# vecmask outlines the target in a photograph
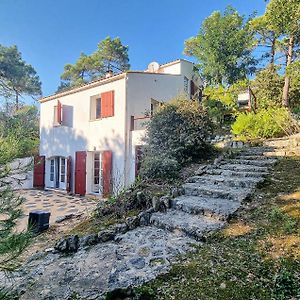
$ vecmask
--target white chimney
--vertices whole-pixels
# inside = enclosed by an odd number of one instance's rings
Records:
[[[106,73],[105,78],[109,78],[113,76],[113,72],[110,68]]]

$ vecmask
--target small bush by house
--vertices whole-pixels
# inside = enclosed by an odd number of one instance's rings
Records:
[[[162,105],[153,116],[147,127],[146,147],[143,161],[141,167],[141,175],[145,178],[173,178],[179,173],[180,167],[190,161],[205,157],[209,151],[209,147],[205,140],[212,132],[212,124],[207,113],[203,108],[199,102],[189,100],[183,96],[180,96],[166,104]]]

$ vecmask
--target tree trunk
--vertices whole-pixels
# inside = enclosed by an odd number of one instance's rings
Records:
[[[276,41],[275,34],[273,34],[273,36],[271,46],[271,52],[270,65],[273,66],[274,66],[275,57],[276,45]]]
[[[289,97],[288,97],[291,78],[290,77],[286,75],[285,78],[285,82],[283,90],[282,105],[286,107],[289,107]],[[287,68],[292,62],[293,55],[294,41],[294,36],[292,35],[290,35],[288,51]]]
[[[19,100],[18,95],[19,97],[17,90],[16,92],[16,96],[15,100],[16,106],[16,111],[19,110]]]

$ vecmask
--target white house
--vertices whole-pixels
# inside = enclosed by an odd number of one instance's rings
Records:
[[[152,62],[145,71],[129,71],[115,75],[110,74],[106,77],[76,88],[50,96],[42,98],[40,102],[40,157],[36,158],[34,177],[34,186],[42,188],[54,188],[82,195],[87,194],[94,194],[104,196],[118,191],[134,182],[137,170],[140,147],[143,143],[142,138],[145,133],[145,123],[151,114],[159,104],[167,101],[178,94],[186,93],[189,97],[196,96],[200,92],[201,81],[194,69],[193,63],[180,59],[161,65]]]

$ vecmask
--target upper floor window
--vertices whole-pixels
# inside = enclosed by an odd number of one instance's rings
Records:
[[[92,96],[90,101],[91,105],[90,114],[90,119],[93,120],[110,117],[114,116],[114,91],[110,91],[102,93],[100,95]]]
[[[156,100],[152,99],[151,100],[150,115],[153,116],[153,115],[162,104],[162,103]]]
[[[102,118],[101,117],[101,98],[97,98],[96,101],[96,119]]]

